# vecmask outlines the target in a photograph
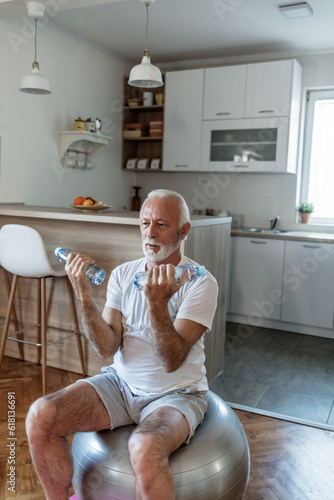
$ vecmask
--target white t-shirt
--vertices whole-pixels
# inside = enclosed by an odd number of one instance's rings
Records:
[[[208,390],[208,385],[206,376],[204,346],[204,334],[192,347],[181,367],[170,373],[166,373],[161,366],[152,348],[151,335],[151,327],[145,294],[135,288],[133,281],[135,273],[139,271],[145,271],[146,257],[120,265],[112,271],[108,284],[106,306],[119,310],[122,314],[123,334],[122,343],[114,357],[114,367],[119,375],[128,385],[133,393],[137,395],[158,394],[184,388],[189,386],[199,391]],[[207,328],[206,332],[210,331],[217,304],[218,285],[212,274],[207,271],[206,276],[185,284],[170,299],[168,305],[170,316],[173,322],[177,318],[187,319],[201,324]],[[183,256],[179,264],[192,264],[198,266],[197,263]]]

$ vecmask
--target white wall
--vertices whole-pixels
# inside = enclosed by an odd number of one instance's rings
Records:
[[[122,78],[129,68],[126,62],[114,55],[48,22],[38,30],[38,59],[41,71],[50,81],[52,88],[52,95],[30,95],[18,91],[22,77],[30,72],[34,54],[33,27],[29,18],[7,20],[0,23],[1,44],[0,63],[0,127],[1,147],[0,202],[16,201],[39,205],[58,206],[69,206],[77,195],[90,196],[111,204],[117,209],[130,205],[132,179],[123,175],[120,169],[121,155],[121,114]],[[61,166],[58,148],[58,131],[73,130],[74,119],[80,116],[85,119],[100,117],[104,123],[102,134],[114,136],[109,146],[100,148],[92,158],[95,167],[90,170],[65,169]]]

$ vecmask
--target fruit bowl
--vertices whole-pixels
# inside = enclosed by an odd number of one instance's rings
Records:
[[[113,206],[107,205],[76,205],[72,204],[71,207],[79,210],[85,212],[98,212],[110,209]]]

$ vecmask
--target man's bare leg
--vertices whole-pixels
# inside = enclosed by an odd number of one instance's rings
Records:
[[[26,426],[32,459],[37,473],[44,489],[47,500],[69,500],[69,489],[72,481],[73,471],[73,464],[66,436],[81,431],[95,431],[110,428],[111,424],[109,414],[94,388],[89,383],[79,382],[54,393],[41,398],[34,402],[30,409],[27,417]]]
[[[169,466],[169,455],[183,444],[189,435],[189,426],[184,416],[177,410],[171,407],[166,406],[157,409],[142,422],[135,430],[131,436],[129,442],[129,449],[132,467],[136,475],[136,500],[171,500],[175,498],[174,485],[173,478]]]

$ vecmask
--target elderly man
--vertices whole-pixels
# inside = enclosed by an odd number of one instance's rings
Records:
[[[174,498],[173,480],[169,466],[169,455],[183,443],[189,441],[205,414],[207,403],[207,382],[204,364],[204,333],[210,330],[216,307],[217,295],[217,283],[211,274],[183,285],[175,285],[175,265],[195,263],[181,254],[180,247],[190,228],[188,207],[180,194],[167,190],[157,190],[150,193],[144,203],[140,215],[140,227],[145,258],[119,265],[112,271],[108,284],[106,305],[101,316],[91,297],[91,286],[85,276],[85,269],[92,259],[81,254],[71,254],[65,267],[79,303],[84,332],[99,355],[106,359],[114,355],[113,365],[103,368],[101,374],[80,381],[55,393],[37,400],[30,409],[27,419],[27,431],[33,461],[48,500],[67,500],[73,473],[71,457],[65,436],[80,431],[96,431],[134,423],[138,424],[129,441],[131,463],[136,477],[136,499],[168,500]],[[143,291],[136,290],[133,284],[134,273],[144,270],[148,272]]]

